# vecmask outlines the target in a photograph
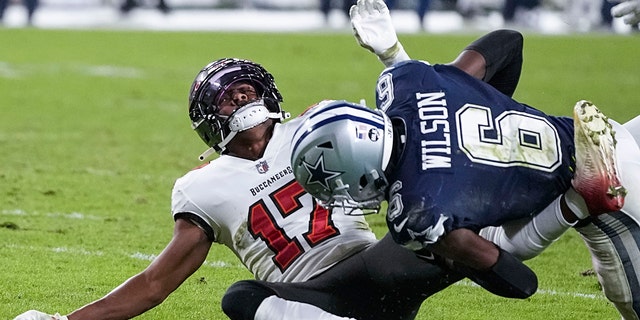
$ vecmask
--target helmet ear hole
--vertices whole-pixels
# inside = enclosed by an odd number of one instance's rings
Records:
[[[329,149],[333,149],[333,145],[331,141],[328,141],[324,143],[318,145],[319,148]]]
[[[359,182],[359,186],[362,188],[363,188],[367,185],[368,181],[367,180],[366,175],[362,175],[360,178]]]

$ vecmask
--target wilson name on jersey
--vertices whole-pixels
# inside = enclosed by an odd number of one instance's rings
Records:
[[[385,111],[399,129],[395,130],[405,134],[404,143],[397,145],[399,156],[388,177],[390,183],[388,221],[390,229],[400,244],[415,240],[424,243],[433,243],[443,234],[457,228],[467,228],[476,231],[486,226],[497,226],[507,221],[530,216],[538,212],[570,187],[573,165],[573,119],[566,117],[554,117],[514,100],[487,84],[472,77],[455,67],[444,65],[432,65],[417,61],[409,61],[385,70],[377,81],[377,107]]]

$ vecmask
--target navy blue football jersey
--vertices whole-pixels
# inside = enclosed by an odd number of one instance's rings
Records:
[[[455,67],[444,65],[432,65],[418,61],[407,61],[386,69],[380,76],[377,84],[376,105],[392,119],[397,136],[402,134],[401,143],[394,143],[394,160],[387,172],[390,187],[387,194],[388,205],[387,220],[389,228],[397,242],[407,244],[415,240],[421,244],[433,243],[446,232],[460,228],[466,228],[476,231],[486,226],[497,226],[507,221],[527,217],[537,213],[570,187],[574,162],[573,119],[568,117],[554,117],[512,99],[485,83],[472,77]]]

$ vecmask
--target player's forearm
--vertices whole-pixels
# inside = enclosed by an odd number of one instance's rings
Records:
[[[435,244],[433,248],[434,253],[438,254],[447,258],[474,269],[481,270],[488,270],[497,262],[499,254],[499,250],[494,244],[478,235],[472,231],[467,229],[458,229],[450,232]]]
[[[127,281],[102,298],[82,307],[68,315],[69,320],[93,319],[110,320],[129,319],[143,313],[159,304],[169,295],[155,288],[144,280],[142,275],[137,275]]]
[[[506,251],[500,249],[493,243],[484,239],[470,230],[464,229],[457,229],[449,233],[439,241],[434,252],[453,260],[452,268],[494,294],[505,297],[522,299],[531,296],[537,289],[537,278],[534,272]]]

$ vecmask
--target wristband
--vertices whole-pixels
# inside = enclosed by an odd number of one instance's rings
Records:
[[[393,46],[381,53],[378,57],[383,64],[387,67],[389,67],[399,62],[410,60],[410,58],[399,41],[397,41]]]

